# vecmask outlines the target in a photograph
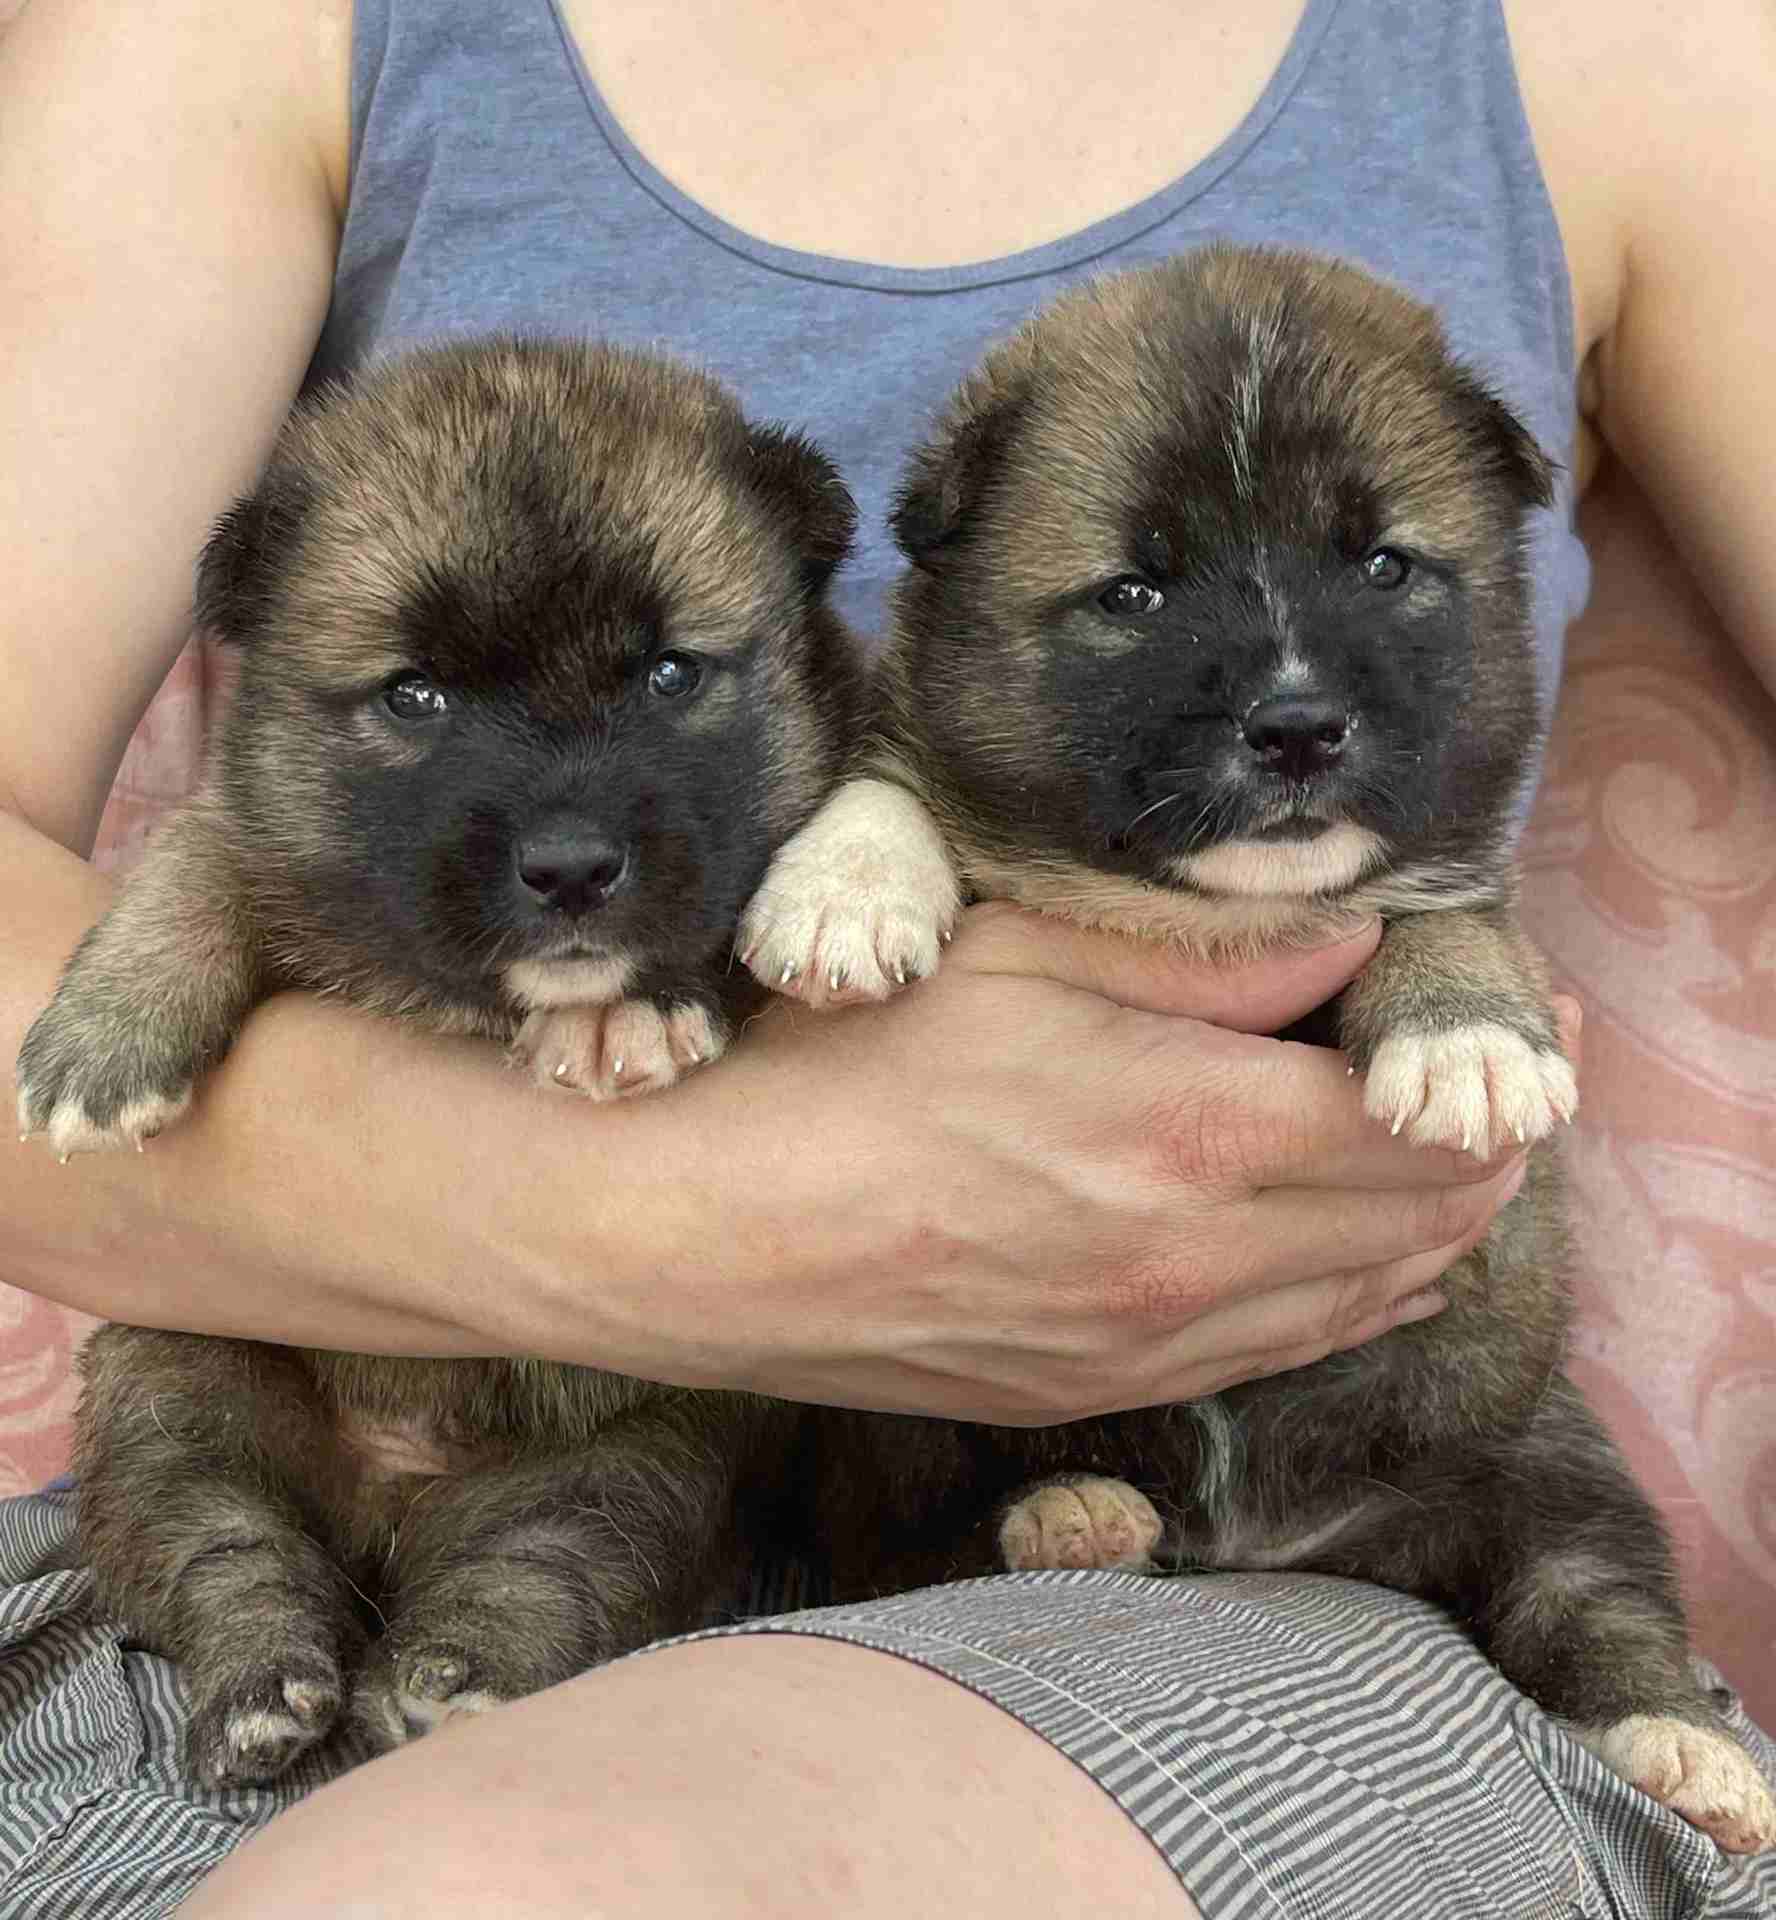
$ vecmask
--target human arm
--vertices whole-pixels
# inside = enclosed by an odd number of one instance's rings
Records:
[[[1767,309],[1776,271],[1776,12],[1765,0],[1719,0],[1687,8],[1590,0],[1576,10],[1515,4],[1508,9],[1537,143],[1559,208],[1574,284],[1584,420],[1642,487],[1709,601],[1766,686],[1776,695],[1776,541],[1770,536],[1776,491],[1776,377],[1769,355]]]
[[[483,1046],[440,1041],[297,995],[262,1008],[187,1120],[140,1157],[84,1158],[59,1170],[37,1143],[0,1153],[0,1269],[18,1283],[88,1310],[143,1322],[371,1350],[540,1354],[695,1382],[1017,1419],[1194,1390],[1355,1339],[1469,1238],[1496,1197],[1467,1166],[1377,1141],[1334,1061],[1127,1012],[1117,999],[1275,1025],[1340,985],[1361,954],[1284,958],[1233,984],[1044,927],[1010,935],[988,915],[961,950],[1000,958],[899,1010],[816,1034],[781,1018],[671,1099],[597,1113],[520,1085]],[[327,300],[345,154],[339,45],[307,38],[328,13],[283,0],[221,10],[189,0],[120,12],[86,0],[38,0],[4,46],[0,183],[4,570],[10,586],[0,636],[13,698],[0,718],[0,1054],[7,1059],[109,889],[81,860],[124,738],[183,636],[191,560],[212,518],[251,477],[301,377]],[[1252,1048],[1253,1083],[1230,1096],[1228,1045]]]

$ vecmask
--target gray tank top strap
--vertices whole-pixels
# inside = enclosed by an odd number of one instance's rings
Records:
[[[841,609],[867,631],[878,627],[897,561],[886,531],[886,508],[906,454],[948,391],[988,345],[1065,285],[1214,239],[1321,249],[1378,271],[1437,306],[1457,344],[1561,461],[1573,446],[1575,372],[1570,293],[1560,235],[1526,122],[1500,0],[1309,0],[1273,77],[1235,131],[1195,167],[1141,202],[1048,245],[962,268],[904,269],[781,248],[738,229],[676,188],[628,137],[593,83],[559,11],[546,0],[356,0],[352,185],[333,302],[310,378],[339,374],[376,351],[499,328],[599,335],[687,355],[729,382],[756,415],[789,420],[811,431],[841,465],[862,512],[858,551],[838,582]],[[1551,689],[1565,627],[1586,596],[1588,566],[1570,523],[1570,483],[1534,533],[1538,641]]]

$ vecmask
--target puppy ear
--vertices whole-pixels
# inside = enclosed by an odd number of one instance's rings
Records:
[[[269,469],[253,493],[236,502],[217,523],[203,549],[197,568],[195,612],[198,625],[224,641],[245,642],[261,632],[271,615],[281,555],[290,551],[308,502],[308,491],[292,469]]]
[[[809,438],[780,426],[748,427],[749,477],[784,522],[801,553],[804,580],[812,592],[823,591],[850,548],[857,521],[857,509],[834,464]]]
[[[1476,379],[1463,374],[1461,398],[1473,430],[1496,474],[1503,478],[1521,506],[1546,508],[1553,505],[1555,466],[1523,423],[1492,391]]]
[[[1029,382],[1023,365],[1008,373],[990,365],[969,379],[952,403],[933,438],[915,454],[892,507],[891,527],[899,546],[914,564],[926,568],[937,563],[942,549],[953,541],[999,470],[1006,449],[1028,402]]]

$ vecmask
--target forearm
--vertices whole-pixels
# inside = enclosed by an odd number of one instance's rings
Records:
[[[261,1008],[185,1119],[138,1154],[82,1155],[59,1167],[41,1139],[0,1147],[0,1274],[14,1283],[94,1314],[151,1324],[351,1349],[429,1354],[535,1353],[636,1367],[654,1356],[638,1305],[649,1289],[647,1244],[663,1236],[640,1220],[632,1198],[653,1186],[633,1157],[650,1154],[630,1109],[603,1111],[541,1094],[505,1068],[488,1042],[444,1041],[312,997],[285,995]],[[82,861],[0,812],[0,1053],[10,1067],[27,1026],[49,997],[61,962],[109,901],[111,887]]]

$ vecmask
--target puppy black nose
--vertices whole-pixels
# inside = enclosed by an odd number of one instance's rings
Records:
[[[603,905],[628,877],[631,865],[629,850],[593,832],[547,832],[524,838],[518,845],[518,874],[523,886],[541,902],[566,912],[583,912]]]
[[[1242,723],[1243,738],[1267,769],[1294,779],[1322,771],[1339,757],[1350,729],[1347,710],[1331,701],[1321,698],[1285,696],[1259,702],[1246,714]]]

